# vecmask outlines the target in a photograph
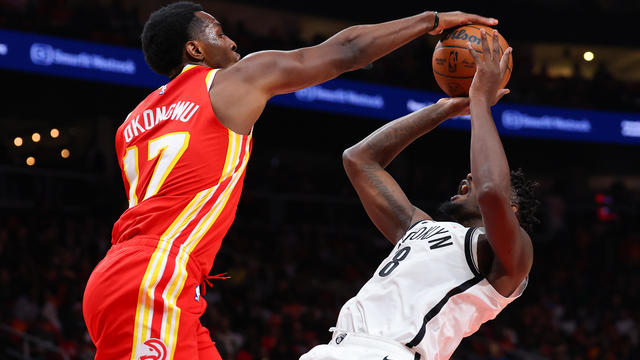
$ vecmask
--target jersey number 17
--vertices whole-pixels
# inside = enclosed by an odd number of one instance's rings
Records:
[[[147,163],[159,156],[155,167],[151,176],[145,183],[139,184],[140,177],[138,153],[138,146],[136,145],[127,148],[123,160],[123,167],[129,186],[128,200],[130,208],[134,206],[139,202],[137,193],[138,187],[146,185],[146,191],[141,201],[145,200],[157,193],[169,174],[189,145],[190,136],[188,132],[176,132],[166,134],[157,138],[148,141],[148,150]]]

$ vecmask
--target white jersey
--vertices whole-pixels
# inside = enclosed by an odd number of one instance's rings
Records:
[[[420,355],[420,359],[448,359],[463,338],[477,331],[481,324],[496,317],[499,312],[522,293],[527,283],[527,278],[509,298],[498,293],[478,271],[477,244],[479,235],[484,233],[484,228],[467,228],[457,223],[425,220],[414,224],[394,247],[390,254],[380,265],[371,279],[364,285],[356,296],[345,303],[339,315],[334,336],[340,331],[368,334],[382,337],[399,342]]]

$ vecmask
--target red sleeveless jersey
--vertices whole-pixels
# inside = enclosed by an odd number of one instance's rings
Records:
[[[189,65],[176,78],[152,93],[131,112],[116,133],[116,150],[130,206],[113,226],[112,244],[122,243],[134,238],[158,239],[158,244],[144,278],[151,283],[165,271],[182,273],[189,262],[195,262],[203,274],[207,274],[211,268],[224,236],[233,222],[241,192],[246,168],[252,145],[252,135],[238,135],[221,124],[212,109],[209,92],[216,70],[202,66]],[[170,248],[180,248],[177,257],[168,261]],[[175,264],[175,269],[165,269]]]

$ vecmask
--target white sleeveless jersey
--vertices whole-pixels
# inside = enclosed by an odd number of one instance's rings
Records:
[[[362,288],[356,296],[345,303],[340,312],[336,326],[340,330],[379,336],[399,342],[419,354],[421,359],[448,359],[460,343],[461,339],[477,331],[481,324],[494,318],[507,305],[522,294],[527,283],[527,278],[509,298],[498,293],[478,271],[477,246],[478,236],[484,233],[484,228],[467,228],[457,223],[424,220],[414,224],[394,247],[390,254],[380,265],[373,276]]]

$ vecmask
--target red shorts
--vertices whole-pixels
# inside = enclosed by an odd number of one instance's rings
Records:
[[[97,349],[95,360],[160,360],[181,359],[222,360],[206,328],[202,326],[199,319],[206,309],[206,300],[199,294],[202,273],[185,258],[181,258],[178,247],[163,250],[156,239],[138,238],[113,246],[91,274],[86,287],[83,300],[83,314],[90,336]],[[175,265],[186,262],[184,266]]]

